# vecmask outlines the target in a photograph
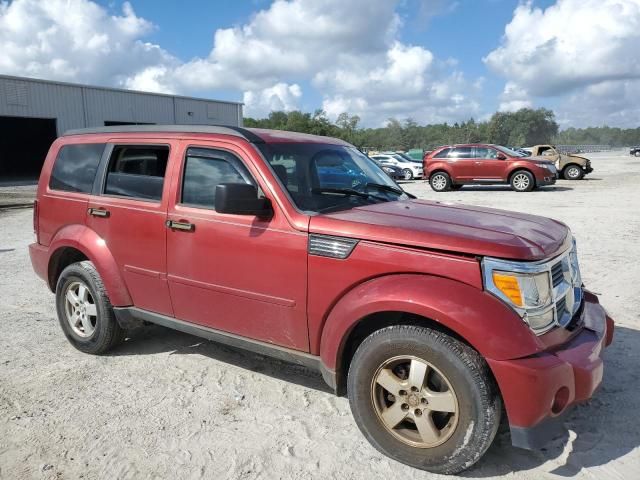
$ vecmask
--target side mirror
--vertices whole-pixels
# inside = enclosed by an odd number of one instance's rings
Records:
[[[507,158],[507,156],[502,153],[498,153],[496,158],[499,160],[506,160]]]
[[[230,183],[224,183],[216,186],[215,195],[215,209],[218,213],[244,215],[254,215],[260,217],[271,217],[274,213],[269,199],[258,197],[258,192],[256,187],[248,184]]]

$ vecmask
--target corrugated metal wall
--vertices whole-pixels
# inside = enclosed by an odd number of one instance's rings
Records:
[[[127,91],[45,81],[0,75],[0,116],[15,116],[19,117],[52,118],[57,120],[58,135],[71,128],[93,127],[104,126],[104,122],[121,122],[171,124],[214,124],[242,126],[242,105],[238,103]]]

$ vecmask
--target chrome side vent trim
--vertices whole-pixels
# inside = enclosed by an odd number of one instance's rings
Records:
[[[339,259],[346,259],[351,254],[358,242],[358,240],[350,238],[311,234],[309,237],[308,252],[311,255],[321,256]]]

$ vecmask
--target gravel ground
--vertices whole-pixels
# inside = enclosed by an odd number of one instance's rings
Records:
[[[37,189],[37,185],[33,183],[22,185],[7,185],[0,182],[0,208],[17,207],[32,204],[35,199]]]
[[[64,339],[55,316],[53,296],[31,270],[26,246],[32,241],[31,210],[0,210],[0,479],[45,478],[129,478],[304,479],[308,478],[383,479],[403,477],[425,479],[437,476],[408,468],[377,453],[363,438],[352,420],[347,400],[330,395],[319,376],[303,369],[157,327],[144,329],[110,355],[97,357],[76,352]],[[591,155],[596,171],[582,182],[559,182],[558,186],[520,195],[502,187],[466,187],[460,191],[435,194],[423,181],[404,185],[408,190],[424,198],[504,208],[555,217],[569,224],[578,239],[584,283],[601,295],[601,300],[618,323],[614,344],[606,353],[605,382],[591,402],[574,410],[566,422],[570,430],[568,444],[558,440],[543,451],[530,452],[510,447],[508,433],[501,433],[483,460],[463,476],[471,478],[548,479],[562,477],[620,479],[637,478],[640,462],[640,254],[637,241],[640,236],[640,161],[620,153]]]

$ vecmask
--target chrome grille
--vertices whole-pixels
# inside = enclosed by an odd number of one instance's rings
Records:
[[[564,274],[563,261],[561,260],[552,266],[551,271],[552,280],[552,284],[554,288],[559,286],[563,282],[564,278]]]
[[[320,235],[310,235],[308,250],[309,254],[314,255],[340,259],[345,259],[350,255],[357,244],[358,240],[349,238]]]
[[[568,313],[566,309],[566,297],[565,297],[558,300],[557,299],[556,306],[556,314],[557,322],[562,324],[562,320],[566,312],[567,313]]]

